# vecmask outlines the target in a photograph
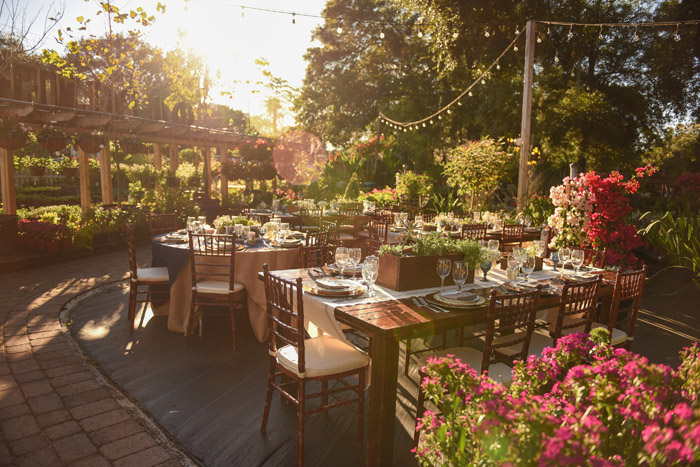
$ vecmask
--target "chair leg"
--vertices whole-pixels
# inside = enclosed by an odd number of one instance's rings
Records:
[[[298,390],[298,466],[301,467],[303,466],[303,451],[304,421],[305,392],[305,381],[300,379]]]
[[[231,326],[233,345],[234,352],[237,348],[236,332],[235,319],[235,315],[236,303],[232,295],[229,298],[229,306]]]
[[[189,342],[192,331],[194,320],[196,306],[195,305],[196,297],[196,293],[193,293],[190,309],[190,312],[186,329],[185,330],[185,347],[189,347]]]
[[[328,381],[323,379],[322,384],[322,392],[321,396],[322,400],[322,405],[325,407],[324,412],[324,416],[328,416],[328,407],[327,409],[328,401]]]
[[[416,422],[416,429],[414,433],[414,446],[417,446],[419,440],[420,434],[418,427],[419,419],[423,417],[425,409],[424,408],[424,395],[421,386],[424,375],[421,371],[419,379],[419,390],[417,399]]]
[[[262,422],[261,428],[261,432],[265,432],[271,405],[274,377],[275,363],[270,356],[270,363],[268,381],[267,391],[263,417]]]
[[[128,310],[128,317],[130,329],[130,335],[134,330],[136,307],[137,291],[138,287],[135,283],[130,281],[129,307]]]
[[[411,345],[412,339],[411,340],[410,338],[406,340],[406,350],[404,366],[404,372],[405,376],[408,376],[410,364],[411,349]]]
[[[365,394],[365,382],[366,372],[364,369],[359,372],[358,407],[358,444],[361,445],[363,440],[363,430],[364,416]]]

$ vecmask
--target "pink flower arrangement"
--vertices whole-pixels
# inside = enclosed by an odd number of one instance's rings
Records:
[[[420,422],[421,435],[418,447],[413,451],[422,465],[530,464],[549,465],[650,465],[694,464],[700,461],[700,408],[697,404],[697,392],[700,381],[700,367],[697,343],[681,354],[683,362],[677,371],[664,365],[651,364],[642,356],[604,344],[597,344],[583,333],[562,337],[555,348],[546,349],[542,357],[530,357],[527,362],[517,362],[513,370],[513,384],[509,387],[494,382],[457,359],[446,358],[434,359],[423,369],[427,375],[421,386],[427,397],[441,410],[440,414],[427,412]]]

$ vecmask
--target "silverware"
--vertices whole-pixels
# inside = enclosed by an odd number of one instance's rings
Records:
[[[442,312],[443,313],[449,313],[449,311],[432,303],[427,302],[424,297],[418,297],[419,302],[421,302],[425,307],[430,309],[438,313]]]

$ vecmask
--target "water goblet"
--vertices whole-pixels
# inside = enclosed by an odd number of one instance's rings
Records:
[[[204,216],[199,216],[197,219],[200,225],[200,229],[204,229],[207,223],[206,217]]]
[[[541,257],[544,255],[545,249],[546,246],[544,241],[540,240],[536,240],[532,242],[535,247],[535,252],[537,257]]]
[[[558,261],[559,263],[559,259],[558,252],[554,251],[550,253],[550,259],[552,260],[553,266],[553,271],[558,271],[557,266]]]
[[[468,266],[465,262],[461,261],[455,261],[453,267],[452,272],[454,281],[457,285],[458,291],[462,291],[461,290],[462,285],[466,282],[469,270],[468,271]]]
[[[349,256],[353,266],[353,279],[357,278],[356,277],[356,273],[357,267],[361,260],[362,253],[362,249],[360,248],[349,248]]]
[[[488,249],[494,250],[498,250],[499,248],[499,241],[497,240],[488,240]]]
[[[340,269],[340,278],[343,279],[344,277],[344,270],[350,260],[348,247],[337,247],[335,253],[335,258],[336,264]]]
[[[237,240],[241,238],[242,229],[243,225],[241,224],[235,224],[234,227],[234,232],[236,236]]]
[[[451,267],[451,261],[446,258],[439,258],[437,264],[437,273],[441,279],[441,285],[440,290],[442,294],[444,287],[444,282],[445,278],[449,275]]]
[[[240,237],[243,243],[245,243],[248,239],[250,230],[250,226],[245,225],[241,225],[241,228]]]
[[[573,267],[575,268],[575,275],[577,276],[582,265],[584,261],[585,255],[584,251],[580,249],[576,249],[571,252],[570,260],[571,259]]]
[[[377,279],[379,264],[377,256],[367,256],[363,264],[362,269],[362,276],[366,284],[368,285],[367,296],[374,296],[375,294],[373,288],[374,283]]]
[[[192,232],[193,230],[193,225],[197,218],[190,216],[188,218],[187,216],[187,221],[186,223],[188,232]]]
[[[534,271],[535,265],[535,257],[529,254],[526,254],[523,259],[521,263],[521,268],[525,276],[525,280],[527,281],[531,280],[529,278],[530,274]]]
[[[567,247],[561,247],[558,252],[559,258],[562,263],[562,272],[565,273],[566,265],[570,258],[570,249]]]
[[[490,270],[492,266],[492,261],[485,261],[480,264],[480,268],[483,273],[483,277],[482,281],[486,282],[490,282],[487,278],[487,274]]]

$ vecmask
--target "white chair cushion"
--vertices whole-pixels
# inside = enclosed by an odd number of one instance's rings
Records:
[[[202,281],[198,281],[193,289],[198,290],[196,291],[202,293],[219,294],[227,294],[229,291],[229,282],[210,280],[204,280]],[[239,283],[234,283],[234,287],[233,291],[234,293],[242,291],[245,287]]]
[[[537,329],[532,335],[529,347],[528,355],[532,355],[541,356],[543,351],[547,347],[554,347],[553,339],[545,331]]]
[[[347,233],[345,233],[342,232],[338,234],[338,240],[341,241],[349,240],[353,240],[356,238],[352,235]]]
[[[625,343],[628,337],[626,333],[622,330],[613,327],[611,335],[611,345],[616,346]],[[607,328],[607,326],[597,322],[592,322],[592,329],[601,328]]]
[[[305,340],[305,373],[300,373],[298,369],[298,355],[297,348],[291,345],[285,346],[277,350],[277,361],[285,368],[301,377],[317,377],[341,373],[367,366],[370,360],[366,354],[330,335],[324,335],[319,337]]]
[[[426,365],[429,357],[446,357],[450,355],[460,359],[463,363],[468,365],[480,373],[483,355],[480,351],[467,347],[458,347],[444,350],[420,357],[420,368]],[[512,368],[503,363],[496,363],[489,366],[488,373],[488,377],[499,383],[509,384],[512,380]]]
[[[137,268],[137,277],[139,281],[144,282],[168,282],[169,278],[168,271],[166,267],[155,267],[151,268]]]

